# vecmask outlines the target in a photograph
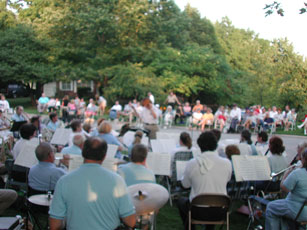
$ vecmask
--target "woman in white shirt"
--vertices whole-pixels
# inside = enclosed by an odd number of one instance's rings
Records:
[[[183,132],[180,134],[179,145],[171,152],[172,162],[174,159],[175,153],[180,152],[193,152],[191,151],[195,148],[192,148],[192,140],[190,136],[187,132]]]

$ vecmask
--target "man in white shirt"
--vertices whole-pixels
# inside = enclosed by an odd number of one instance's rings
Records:
[[[278,115],[277,108],[276,106],[273,106],[271,111],[269,112],[269,116],[275,120],[276,116]]]
[[[232,109],[230,113],[231,123],[230,127],[229,132],[234,132],[236,129],[237,124],[239,124],[241,120],[241,109],[236,106],[238,105],[234,104]]]
[[[197,142],[202,152],[203,153],[192,159],[187,163],[183,177],[182,182],[183,187],[187,188],[191,187],[190,198],[182,197],[178,200],[178,206],[181,218],[184,224],[186,225],[188,220],[188,208],[191,201],[197,196],[203,193],[223,194],[227,195],[227,191],[226,189],[227,183],[231,178],[232,172],[232,168],[231,163],[228,159],[220,157],[216,151],[217,145],[217,141],[216,137],[213,132],[208,131],[201,134],[198,139]],[[214,226],[209,225],[205,229],[214,229]]]
[[[144,124],[144,128],[150,131],[149,136],[150,139],[156,139],[156,132],[159,130],[158,125],[159,113],[159,109],[152,104],[149,98],[145,98],[142,102],[143,108],[141,112],[141,113],[138,114],[135,110],[135,112],[141,119]]]

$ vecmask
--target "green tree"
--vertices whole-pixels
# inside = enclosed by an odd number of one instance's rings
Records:
[[[12,80],[25,83],[31,88],[35,83],[40,84],[54,80],[54,71],[50,62],[48,42],[46,41],[39,40],[30,26],[18,25],[16,27],[12,27],[3,31],[0,31],[0,69],[1,81],[7,81]]]

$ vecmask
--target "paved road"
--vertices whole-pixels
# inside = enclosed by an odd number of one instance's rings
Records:
[[[288,162],[291,162],[294,157],[295,157],[296,153],[297,145],[303,141],[307,141],[307,137],[303,136],[285,135],[279,135],[282,139],[286,148]],[[180,135],[180,133],[184,131],[189,132],[193,140],[194,145],[196,145],[196,141],[199,135],[200,135],[200,131],[191,131],[189,130],[185,127],[171,127],[173,128],[165,129],[160,129],[161,134],[162,133],[168,133],[176,135]],[[227,139],[235,139],[239,140],[241,135],[237,134],[222,134],[221,141]],[[252,138],[253,142],[257,141],[256,140],[256,135],[254,134],[253,133]]]

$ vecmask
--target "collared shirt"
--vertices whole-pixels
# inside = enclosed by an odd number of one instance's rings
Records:
[[[55,188],[55,186],[60,177],[61,177],[66,174],[65,170],[61,168],[57,168],[54,163],[46,162],[39,162],[39,163],[30,168],[28,179],[29,177],[29,186],[34,189],[37,190],[42,191],[46,191],[51,190],[52,192]]]
[[[122,106],[118,104],[119,105],[113,105],[111,108],[111,110],[121,111],[122,110]]]
[[[287,168],[288,164],[286,158],[284,156],[275,154],[273,155],[271,155],[268,159],[271,171],[272,172],[277,173],[286,168]]]
[[[158,108],[157,108],[154,106],[152,106],[152,108],[155,114],[156,114],[156,118],[153,117],[151,110],[147,109],[149,108],[143,107],[143,109],[140,114],[140,116],[143,122],[147,124],[158,124],[158,120],[160,112],[159,112]]]
[[[2,110],[4,112],[10,109],[10,108],[9,104],[7,100],[0,100],[0,110]]]
[[[230,113],[230,117],[233,118],[237,118],[240,122],[241,118],[241,109],[237,107],[236,109],[233,108]]]
[[[128,186],[140,183],[154,183],[156,182],[154,173],[143,165],[137,164],[130,162],[130,163],[122,165],[119,166],[118,170],[118,174],[122,176],[124,179],[127,185]]]
[[[25,117],[21,114],[22,115],[18,115],[16,112],[15,115],[14,113],[11,119],[16,122],[26,121]]]
[[[80,156],[82,155],[82,151],[79,147],[75,145],[71,145],[71,146],[63,148],[61,152],[61,153],[65,154],[69,154],[80,155]]]
[[[58,121],[54,123],[55,122],[49,121],[48,125],[47,123],[47,128],[52,131],[55,132],[58,127],[60,126],[60,122]]]
[[[289,174],[283,184],[290,192],[288,194],[286,198],[286,200],[288,204],[289,209],[293,212],[297,214],[304,201],[307,199],[307,172],[305,168],[298,168]],[[300,215],[298,219],[298,221],[307,219],[307,208],[305,207]]]
[[[98,164],[87,163],[80,166],[80,168],[68,174],[60,179],[57,184],[49,213],[52,218],[63,220],[65,217],[67,222],[67,229],[79,230],[90,229],[116,229],[120,223],[120,219],[136,213],[125,183],[123,179],[118,175],[102,167]]]
[[[17,156],[18,156],[25,145],[26,143],[30,141],[30,140],[25,139],[21,138],[22,139],[19,139],[16,143],[13,148],[12,153],[14,160],[16,160]]]
[[[47,97],[40,97],[38,101],[40,104],[47,104],[49,102],[49,98]]]
[[[217,152],[208,151],[201,154],[195,158],[191,159],[187,164],[184,173],[182,181],[182,185],[187,188],[191,187],[190,197],[190,201],[196,196],[202,193],[212,193],[223,194],[227,195],[227,191],[226,189],[227,183],[231,178],[232,172],[232,168],[231,163],[228,159],[220,157]]]

